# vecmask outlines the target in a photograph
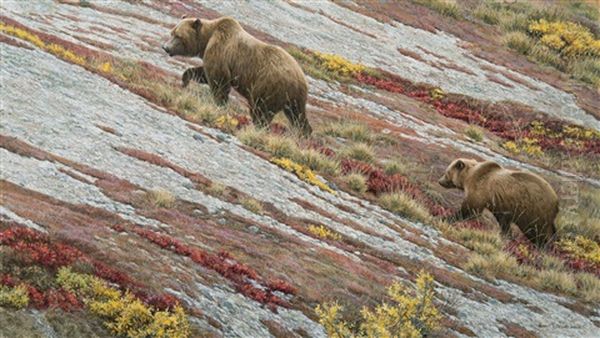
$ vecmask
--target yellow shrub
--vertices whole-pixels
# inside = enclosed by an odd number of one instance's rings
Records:
[[[148,336],[148,330],[154,319],[150,309],[144,304],[130,294],[126,294],[120,311],[116,317],[108,317],[110,318],[114,318],[114,321],[108,324],[107,327],[112,330],[115,334],[130,337],[138,337],[142,338]]]
[[[343,307],[337,303],[325,303],[316,307],[315,311],[319,319],[319,323],[324,327],[328,337],[331,338],[342,338],[353,337],[355,336],[352,332],[351,326],[346,322],[341,319],[341,311],[343,311]]]
[[[0,31],[1,31],[9,35],[11,35],[23,40],[27,41],[33,44],[39,48],[44,48],[45,44],[38,36],[28,32],[28,31],[8,25],[4,24],[5,23],[0,22]]]
[[[336,241],[340,240],[341,239],[341,235],[329,229],[322,225],[309,225],[308,230],[310,233],[320,238],[325,239],[330,239]]]
[[[432,99],[437,100],[444,98],[446,95],[444,91],[442,89],[438,88],[435,88],[431,89],[429,94]]]
[[[217,128],[227,132],[232,132],[236,130],[239,124],[239,121],[234,117],[227,115],[221,115],[216,119],[215,124]]]
[[[29,303],[29,299],[28,292],[25,286],[20,285],[13,287],[9,287],[0,285],[0,306],[5,307],[9,307],[19,309],[26,307]]]
[[[363,308],[361,312],[362,319],[358,328],[354,328],[340,318],[343,307],[336,303],[317,306],[316,312],[319,317],[319,321],[330,337],[366,337],[370,338],[381,337],[420,337],[428,335],[437,328],[441,315],[433,303],[435,297],[434,282],[431,275],[422,271],[417,278],[414,296],[407,289],[397,282],[392,284],[388,289],[388,295],[393,302],[389,304],[384,302],[373,309]]]
[[[158,338],[184,338],[190,336],[190,329],[188,320],[182,307],[178,305],[174,308],[172,313],[165,311],[159,311],[154,314],[154,320],[151,324],[148,331],[154,336]]]
[[[307,167],[299,164],[287,158],[275,158],[270,161],[287,171],[295,174],[299,178],[304,181],[310,184],[314,185],[318,187],[322,190],[335,194],[335,192],[326,184],[318,179],[314,172]]]
[[[338,55],[315,52],[315,55],[322,65],[328,70],[332,72],[337,73],[344,76],[350,76],[362,72],[367,68],[364,66],[359,64],[355,64],[344,58]]]
[[[567,57],[576,57],[584,55],[593,55],[600,56],[600,41],[595,39],[592,33],[587,28],[576,23],[559,21],[553,22],[549,22],[541,18],[540,20],[532,22],[529,26],[529,32],[540,39],[540,42],[550,48],[559,52]]]
[[[502,144],[502,147],[514,154],[519,154],[524,152],[525,153],[532,156],[542,156],[544,153],[540,146],[537,144],[539,140],[531,138],[523,138],[518,144],[513,141],[508,141]]]
[[[111,63],[109,62],[105,62],[101,64],[98,67],[99,70],[104,73],[111,73],[113,72],[113,68]]]
[[[600,264],[600,245],[596,242],[582,236],[577,236],[572,239],[564,239],[559,242],[558,245],[561,249],[565,251],[571,255],[581,259],[583,259],[596,264]]]
[[[57,44],[53,44],[47,45],[36,35],[25,30],[8,25],[0,22],[0,31],[31,43],[38,47],[47,51],[70,62],[81,65],[83,65],[86,63],[86,59],[82,57],[77,55],[73,52]]]
[[[178,305],[171,311],[158,311],[151,306],[147,306],[129,292],[124,293],[110,286],[102,280],[92,275],[72,272],[70,268],[65,267],[60,269],[57,275],[57,282],[61,287],[74,293],[83,300],[90,312],[104,319],[104,324],[116,335],[134,338],[142,337],[179,338],[190,337],[189,323],[182,308]]]
[[[49,44],[46,49],[47,51],[68,61],[76,64],[83,65],[87,62],[84,58],[77,55],[71,51],[66,49],[63,47],[57,44]]]

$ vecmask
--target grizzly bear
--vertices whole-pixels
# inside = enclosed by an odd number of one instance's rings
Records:
[[[558,199],[557,195],[549,183],[537,175],[529,172],[505,169],[493,161],[478,162],[470,159],[456,159],[448,167],[439,181],[440,185],[446,188],[457,188],[465,192],[465,198],[455,218],[460,220],[477,214],[487,209],[495,216],[501,228],[503,234],[509,234],[511,223],[515,223],[531,242],[540,247],[550,242],[555,236],[554,220],[558,212]]]
[[[217,103],[224,104],[228,101],[228,95],[232,87],[248,100],[252,121],[259,127],[268,126],[277,112],[282,110],[292,125],[306,135],[310,134],[312,130],[305,112],[308,87],[304,73],[294,58],[280,47],[264,43],[246,32],[237,21],[227,16],[212,20],[193,18],[185,18],[172,29],[170,40],[163,45],[163,49],[171,56],[197,56],[203,59],[203,70],[205,78],[198,76],[199,69],[192,69],[183,80],[197,79],[206,80]]]

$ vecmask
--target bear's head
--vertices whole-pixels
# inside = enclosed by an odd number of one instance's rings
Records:
[[[186,56],[190,57],[195,56],[203,56],[208,40],[202,33],[202,27],[203,25],[200,19],[196,18],[187,18],[184,16],[180,22],[170,31],[171,38],[163,44],[162,49],[171,56]]]
[[[464,187],[464,182],[467,176],[470,169],[477,165],[477,161],[470,159],[465,159],[461,158],[453,161],[447,168],[444,175],[439,179],[438,183],[442,186],[446,188],[457,188],[462,190]]]

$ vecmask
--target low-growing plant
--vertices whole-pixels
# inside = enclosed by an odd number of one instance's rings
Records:
[[[287,158],[275,158],[270,161],[287,171],[295,174],[299,178],[304,181],[308,183],[316,186],[323,190],[331,193],[335,193],[329,186],[317,178],[317,176],[307,167],[299,164]]]
[[[104,320],[104,325],[116,335],[127,337],[141,337],[182,338],[190,336],[190,329],[188,320],[180,305],[176,305],[172,310],[159,311],[145,304],[128,292],[124,293],[110,286],[102,280],[92,275],[81,274],[73,272],[70,268],[65,267],[58,270],[57,281],[63,288],[72,292],[83,299],[90,311]]]
[[[375,153],[372,147],[364,143],[355,143],[344,147],[341,151],[341,156],[344,158],[349,158],[369,163],[373,163],[375,160]]]
[[[261,215],[263,214],[263,206],[261,202],[253,198],[249,197],[243,197],[240,201],[241,205],[246,209],[256,214]]]
[[[402,192],[396,192],[392,193],[387,193],[380,196],[378,200],[380,205],[384,208],[392,212],[416,221],[427,223],[431,221],[432,217],[427,208],[410,196]]]
[[[405,174],[411,171],[411,164],[406,163],[399,160],[393,160],[385,163],[383,168],[385,173],[385,174],[390,175],[401,174]]]
[[[469,125],[464,131],[466,136],[474,141],[479,142],[483,141],[484,135],[482,131],[479,127],[473,125]]]
[[[582,297],[585,300],[592,303],[596,303],[600,302],[600,278],[594,274],[586,273],[575,273],[575,279],[577,286],[578,292]]]
[[[373,141],[373,135],[370,129],[367,125],[355,122],[349,122],[342,120],[343,121],[332,122],[327,124],[322,128],[321,133],[327,135],[336,137],[340,137],[354,141],[359,142],[369,143]]]
[[[27,289],[24,285],[19,285],[11,287],[0,285],[0,306],[4,307],[8,307],[16,309],[21,309],[25,307],[29,304],[29,298]]]
[[[433,277],[429,274],[421,271],[417,277],[415,286],[412,290],[395,281],[387,290],[391,303],[383,302],[372,309],[365,307],[361,310],[361,320],[354,325],[343,319],[343,307],[337,303],[325,303],[316,307],[315,312],[319,318],[319,322],[324,328],[329,337],[344,338],[350,337],[361,338],[392,337],[422,337],[430,335],[437,330],[441,316],[434,304],[434,299],[436,295]]]
[[[457,19],[461,16],[459,7],[457,6],[455,2],[448,0],[412,0],[415,2],[422,5],[427,7],[445,16],[451,17]]]
[[[556,271],[552,270],[542,270],[537,273],[536,279],[536,283],[542,288],[546,290],[552,291],[556,291],[564,293],[572,294],[576,292],[577,286],[574,279],[572,274],[565,272]]]
[[[340,170],[340,166],[339,162],[335,159],[331,158],[327,156],[321,152],[315,149],[303,149],[294,159],[299,163],[305,165],[312,170],[318,171],[329,175],[336,176],[338,175]]]
[[[322,225],[309,225],[308,227],[308,231],[315,236],[323,239],[327,239],[335,241],[339,241],[342,238],[341,235],[334,231]]]
[[[344,176],[343,180],[353,192],[364,193],[366,192],[368,188],[367,184],[367,180],[365,176],[359,173],[351,173],[351,174]]]
[[[211,182],[211,183],[207,190],[208,190],[209,193],[214,196],[222,196],[225,192],[227,188],[226,186],[220,183],[216,182]]]
[[[156,207],[166,208],[170,208],[174,206],[176,200],[173,194],[166,190],[162,189],[151,190],[151,191],[147,192],[146,198],[148,202],[152,205]]]

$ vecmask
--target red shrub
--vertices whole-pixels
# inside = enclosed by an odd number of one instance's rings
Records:
[[[287,282],[283,280],[279,279],[273,279],[273,280],[268,281],[267,286],[270,290],[283,292],[283,293],[295,295],[297,293],[297,289]]]
[[[283,290],[292,290],[293,287],[282,284],[267,285],[262,287],[267,291],[260,289],[247,281],[252,280],[261,285],[262,279],[255,270],[243,264],[238,263],[231,254],[225,251],[221,251],[216,254],[208,253],[200,249],[188,246],[182,243],[168,235],[159,233],[149,230],[138,228],[133,228],[134,232],[142,237],[147,239],[163,248],[174,252],[181,255],[188,256],[196,263],[215,271],[232,282],[238,290],[248,297],[265,304],[274,304],[281,305],[286,302],[271,294],[272,291],[277,290],[284,292]],[[272,289],[272,286],[281,287],[281,289]]]
[[[180,303],[179,299],[169,294],[160,294],[162,295],[157,295],[143,298],[145,303],[154,307],[160,310],[165,310],[172,309]]]
[[[4,274],[0,275],[0,285],[2,285],[10,287],[13,287],[18,284],[17,283],[18,281],[14,278],[7,274]]]

